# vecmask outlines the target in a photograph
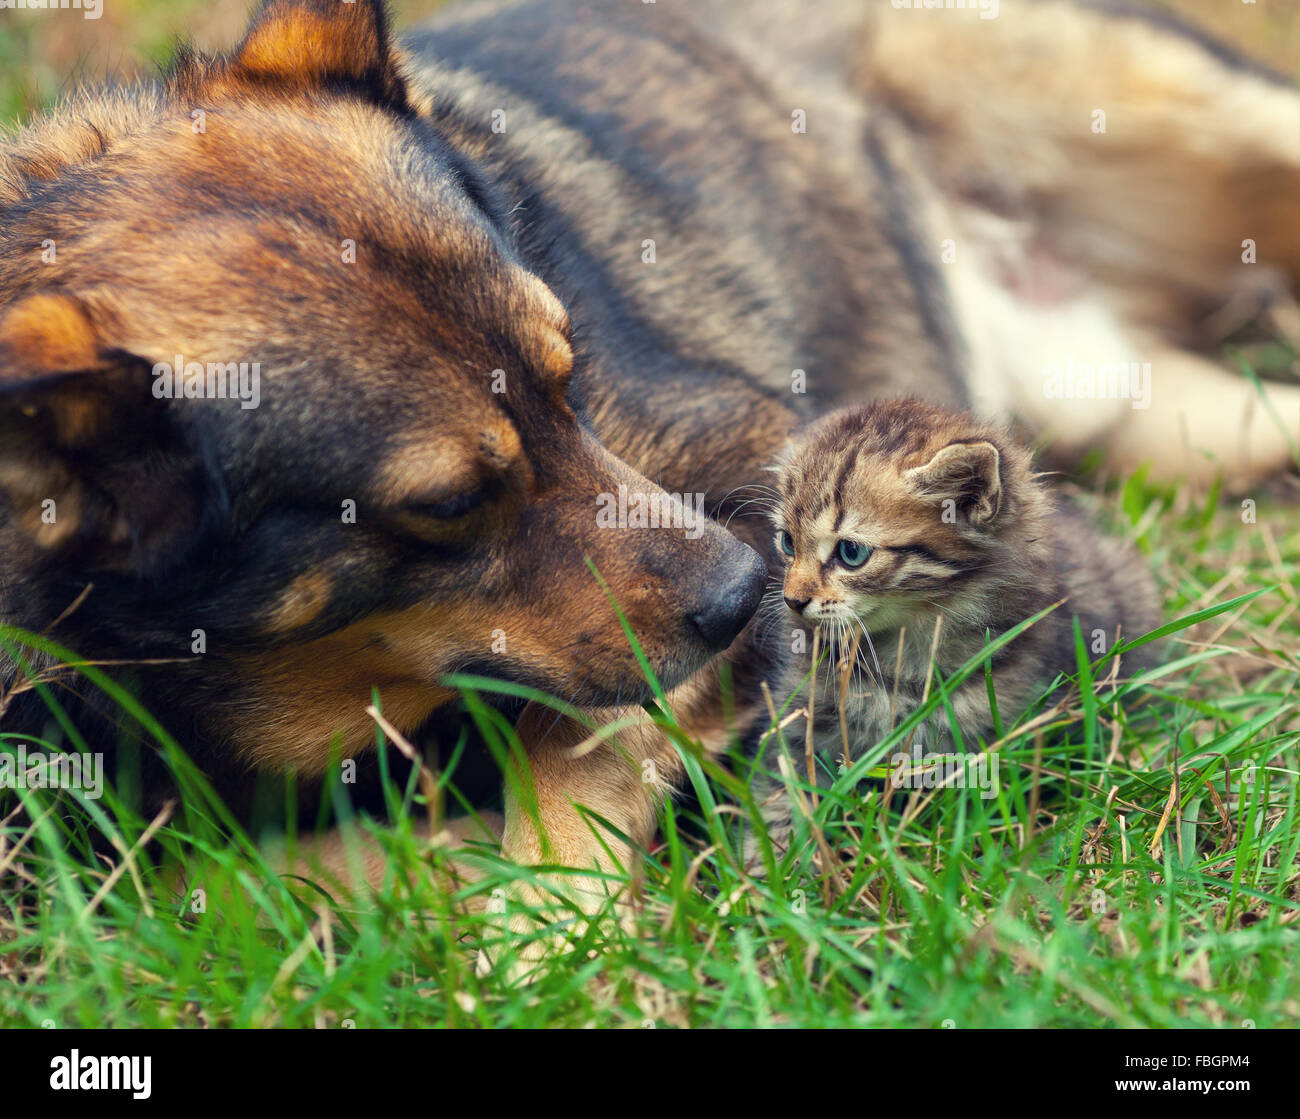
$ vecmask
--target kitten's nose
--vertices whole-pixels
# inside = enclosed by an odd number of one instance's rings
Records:
[[[790,609],[802,616],[804,610],[810,602],[811,598],[796,599],[788,596],[783,596],[785,602]]]

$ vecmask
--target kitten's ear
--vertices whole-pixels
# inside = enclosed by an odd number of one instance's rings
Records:
[[[790,436],[785,441],[781,448],[775,455],[769,465],[764,468],[767,472],[778,474],[782,473],[793,458],[798,445],[794,437]]]
[[[982,441],[970,443],[954,443],[944,447],[925,465],[904,472],[904,480],[920,495],[938,500],[952,499],[958,511],[971,525],[983,525],[992,521],[1001,509],[1002,489],[1000,473],[1000,455],[993,443]]]

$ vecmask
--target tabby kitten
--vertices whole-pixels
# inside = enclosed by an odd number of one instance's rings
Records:
[[[1032,469],[1030,454],[1000,430],[914,400],[897,400],[834,412],[804,430],[777,466],[776,547],[784,562],[783,607],[769,599],[767,622],[774,631],[817,627],[820,645],[831,649],[816,677],[814,739],[823,784],[848,746],[851,759],[871,747],[922,703],[932,662],[945,679],[999,634],[1061,599],[1067,602],[994,654],[992,669],[999,714],[1007,726],[1062,672],[1078,671],[1071,618],[1078,616],[1090,651],[1111,649],[1118,634],[1135,638],[1160,624],[1155,585],[1141,557],[1127,545],[1099,533],[1079,511],[1051,494]],[[967,753],[993,740],[993,725],[983,669],[972,674],[950,698]],[[805,706],[813,657],[810,633],[801,653],[791,654],[777,702],[803,687],[790,706]],[[930,753],[952,748],[949,715],[941,707],[912,740]],[[784,730],[797,772],[804,777],[805,723],[798,719]],[[789,807],[780,791],[771,789],[765,814],[776,829],[789,823]],[[1154,662],[1150,645],[1124,656],[1122,670],[1127,676]]]

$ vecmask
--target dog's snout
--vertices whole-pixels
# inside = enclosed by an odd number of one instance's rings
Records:
[[[744,556],[731,570],[730,578],[708,589],[705,597],[691,617],[691,621],[707,645],[714,651],[721,651],[730,645],[756,611],[766,582],[766,568],[760,556],[750,548],[743,546]]]

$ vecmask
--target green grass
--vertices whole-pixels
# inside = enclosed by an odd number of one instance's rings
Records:
[[[443,789],[390,780],[387,821],[351,815],[342,801],[343,830],[371,833],[387,852],[388,884],[369,902],[335,901],[320,886],[277,875],[172,746],[173,765],[187,794],[147,848],[139,840],[152,823],[111,793],[95,803],[40,791],[0,792],[0,1025],[113,1026],[945,1026],[1284,1026],[1300,1018],[1297,771],[1300,529],[1286,504],[1244,525],[1236,503],[1204,503],[1134,481],[1096,504],[1118,529],[1133,534],[1163,577],[1172,634],[1167,661],[1136,689],[1112,681],[1108,664],[1084,658],[1064,711],[1036,728],[1009,731],[999,751],[1000,793],[986,800],[975,789],[898,790],[886,801],[881,783],[855,784],[895,747],[883,742],[822,797],[789,854],[758,877],[741,870],[741,821],[752,809],[745,762],[717,766],[678,734],[701,809],[666,808],[659,847],[643,858],[643,895],[633,923],[594,922],[578,933],[574,951],[545,960],[529,984],[509,985],[501,968],[480,978],[473,967],[480,942],[506,964],[520,945],[463,903],[505,895],[521,870],[481,846],[462,856],[483,878],[454,892],[433,884],[450,853],[418,838],[414,825],[430,796],[454,802],[455,768],[442,775]],[[483,736],[511,749],[510,723],[467,691]],[[114,692],[148,740],[168,740],[124,692]],[[87,668],[89,683],[115,686]]]

